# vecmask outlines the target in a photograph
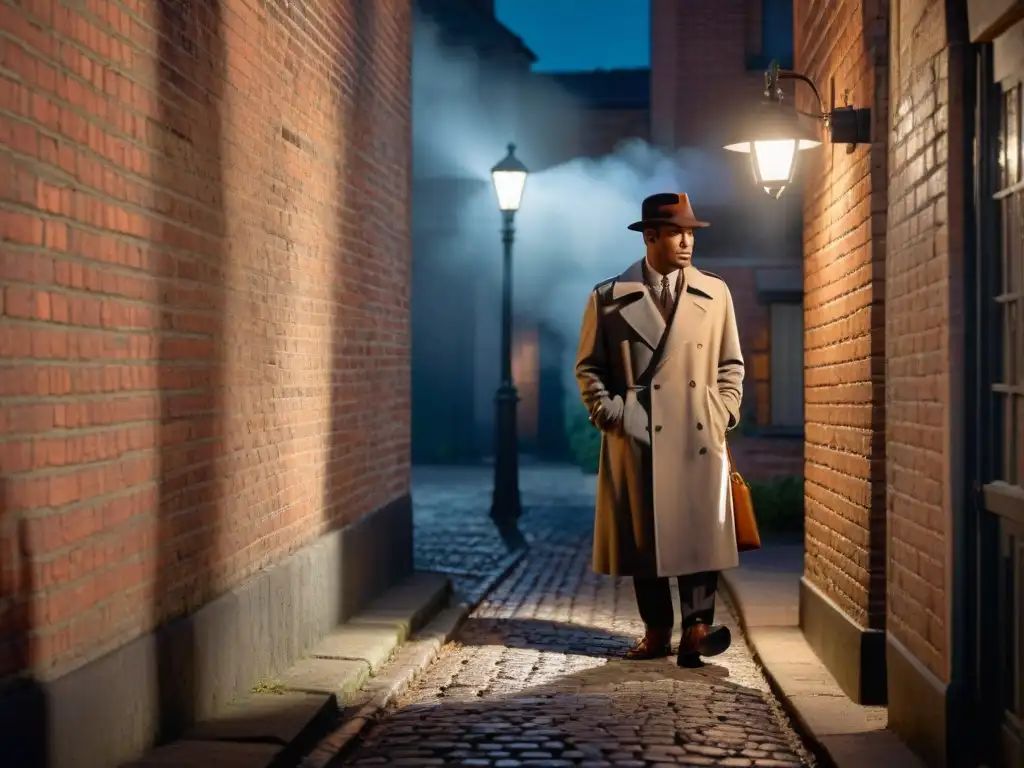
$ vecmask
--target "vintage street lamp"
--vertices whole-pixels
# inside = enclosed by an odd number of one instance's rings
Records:
[[[751,113],[736,140],[724,146],[726,150],[749,154],[755,182],[769,194],[777,199],[792,181],[795,173],[798,153],[822,144],[813,125],[808,123],[807,119],[821,121],[829,131],[831,142],[848,144],[847,152],[852,152],[855,145],[870,142],[870,108],[856,109],[848,105],[825,113],[821,97],[812,80],[803,74],[781,69],[774,60],[765,74],[764,98],[758,107]],[[795,79],[808,84],[814,92],[820,111],[816,113],[806,113],[783,105],[783,92],[779,84],[783,79]]]
[[[527,168],[514,156],[515,144],[509,144],[507,156],[491,169],[491,173],[499,208],[503,216],[502,239],[504,249],[503,260],[501,351],[501,381],[496,394],[496,445],[491,516],[506,542],[513,546],[520,546],[525,543],[516,523],[522,512],[518,474],[517,391],[512,379],[512,250],[514,239],[514,217],[520,206],[528,172]]]

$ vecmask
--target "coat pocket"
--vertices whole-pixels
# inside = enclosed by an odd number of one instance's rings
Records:
[[[626,393],[624,404],[622,426],[623,433],[630,438],[645,445],[651,445],[648,413],[638,399],[636,388],[629,388]]]
[[[721,443],[725,441],[730,417],[728,411],[716,387],[706,387],[708,405],[707,405],[711,422],[714,428],[714,432],[717,442]]]

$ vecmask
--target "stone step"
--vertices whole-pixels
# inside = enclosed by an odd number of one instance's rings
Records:
[[[398,648],[449,603],[452,592],[448,576],[420,571],[399,584],[322,639],[309,656],[278,675],[257,684],[252,691],[233,700],[217,717],[198,723],[180,740],[154,749],[124,768],[185,768],[215,766],[227,768],[266,768],[293,763],[337,722],[340,712],[352,701],[361,688],[392,656]]]

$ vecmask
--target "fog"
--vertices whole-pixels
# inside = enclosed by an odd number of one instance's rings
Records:
[[[496,281],[501,254],[500,219],[489,175],[490,168],[505,155],[507,141],[517,142],[516,154],[531,170],[516,223],[514,276],[516,314],[529,314],[549,324],[574,348],[588,291],[598,282],[618,273],[644,253],[641,235],[625,229],[639,217],[641,199],[658,191],[688,191],[696,212],[726,203],[734,192],[730,181],[735,175],[724,156],[689,149],[668,156],[639,139],[628,141],[610,155],[597,159],[577,158],[564,161],[564,149],[588,117],[573,98],[541,76],[515,77],[499,71],[486,74],[470,52],[442,44],[437,28],[419,18],[414,43],[414,139],[417,176],[456,176],[480,182],[452,212],[442,209],[454,200],[416,200],[425,217],[454,217],[459,243],[443,255]],[[699,238],[694,256],[700,258]]]

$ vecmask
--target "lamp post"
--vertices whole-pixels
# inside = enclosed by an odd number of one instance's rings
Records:
[[[520,206],[528,172],[527,168],[514,156],[515,144],[509,144],[507,156],[493,167],[491,173],[499,207],[503,218],[502,236],[503,252],[501,354],[501,381],[496,394],[496,435],[494,477],[491,516],[506,542],[513,546],[520,546],[525,543],[516,523],[521,514],[521,503],[518,474],[517,391],[512,378],[512,338],[513,324],[512,301],[512,251],[514,239],[514,217]]]
[[[846,143],[848,154],[857,144],[870,142],[870,108],[856,109],[848,105],[825,112],[819,92],[812,80],[803,74],[781,69],[774,60],[765,75],[764,99],[751,115],[735,140],[723,147],[727,150],[749,154],[755,183],[776,200],[792,181],[795,174],[798,152],[821,145],[813,124],[808,124],[808,119],[821,122],[829,131],[832,143]],[[820,112],[808,113],[782,106],[783,92],[779,82],[785,79],[796,79],[810,86],[817,100]]]

